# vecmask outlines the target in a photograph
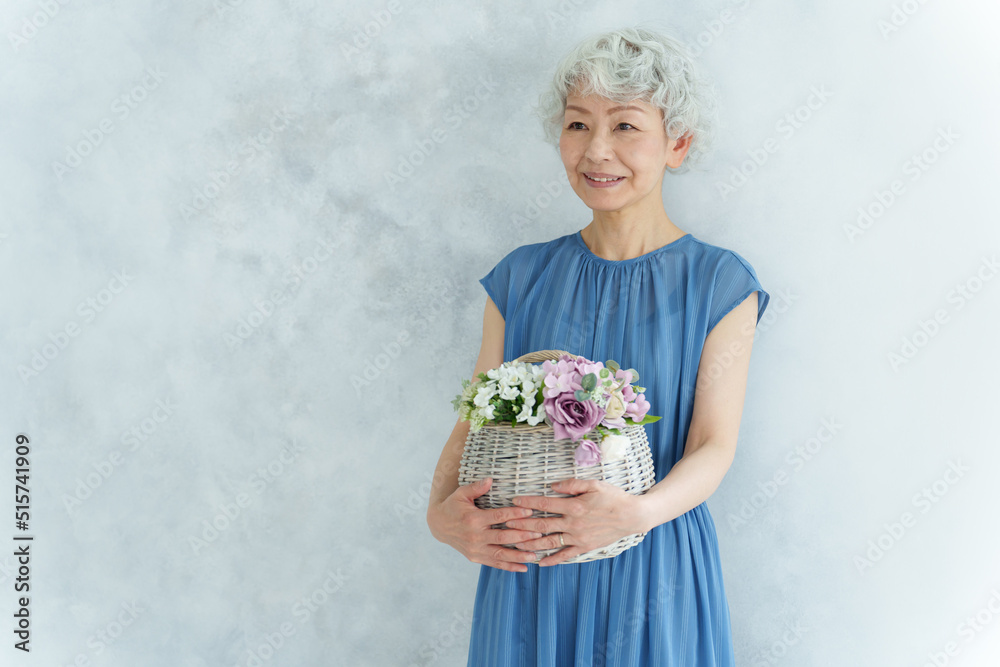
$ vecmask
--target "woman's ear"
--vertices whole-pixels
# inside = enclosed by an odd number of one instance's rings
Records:
[[[693,140],[693,135],[689,132],[676,139],[669,140],[668,149],[668,158],[666,162],[666,166],[676,169],[681,165],[690,147]]]

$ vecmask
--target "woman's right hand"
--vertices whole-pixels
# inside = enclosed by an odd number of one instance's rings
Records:
[[[528,567],[523,563],[533,563],[537,560],[534,553],[504,546],[508,544],[516,544],[541,537],[541,533],[515,529],[497,529],[490,527],[513,519],[531,517],[532,509],[517,507],[481,509],[475,505],[474,500],[488,491],[493,483],[491,477],[477,482],[459,487],[443,501],[429,506],[427,517],[429,528],[436,539],[453,547],[472,562],[514,572],[526,572]]]

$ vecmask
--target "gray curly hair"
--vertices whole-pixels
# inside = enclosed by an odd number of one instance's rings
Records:
[[[712,143],[718,108],[718,102],[713,87],[702,77],[688,47],[681,41],[664,33],[637,26],[623,28],[588,36],[569,52],[557,66],[549,89],[540,95],[535,111],[542,120],[546,140],[558,148],[567,97],[579,85],[579,93],[583,96],[594,94],[622,103],[640,98],[661,110],[666,133],[669,138],[675,139],[690,133],[692,141],[685,160],[678,169],[667,167],[666,171],[677,174],[688,171],[692,163],[699,165]]]

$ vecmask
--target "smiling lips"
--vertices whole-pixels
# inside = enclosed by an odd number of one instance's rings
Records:
[[[612,182],[623,179],[625,177],[608,174],[598,173],[584,173],[585,177],[595,182],[601,183]]]

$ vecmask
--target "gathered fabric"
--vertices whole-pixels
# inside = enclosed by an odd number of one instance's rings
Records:
[[[562,349],[603,363],[610,359],[637,371],[652,413],[663,418],[646,426],[657,482],[682,458],[693,410],[698,372],[705,339],[719,321],[753,292],[758,292],[758,322],[770,301],[750,264],[736,252],[704,242],[689,234],[637,258],[615,261],[595,256],[578,231],[547,242],[524,245],[510,251],[480,282],[505,319],[504,361],[538,350]],[[724,587],[715,524],[705,502],[680,516],[651,530],[641,543],[612,558],[546,567],[529,564],[527,573],[516,573],[481,565],[474,607],[468,662],[469,667],[562,667],[676,665],[686,667],[735,667],[729,609]]]

